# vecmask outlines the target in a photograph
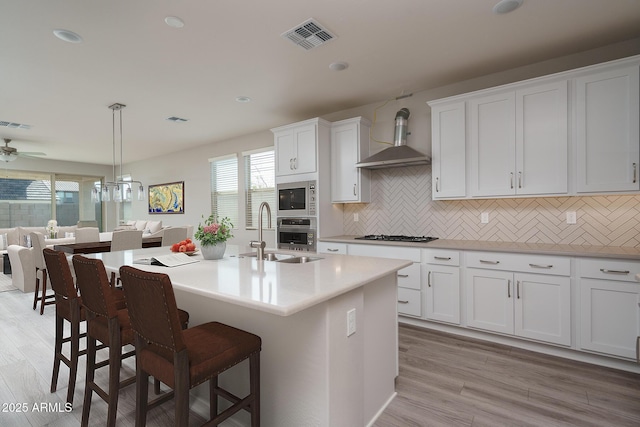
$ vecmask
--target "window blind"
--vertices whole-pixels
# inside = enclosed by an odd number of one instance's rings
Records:
[[[238,212],[238,160],[236,155],[209,159],[211,167],[211,211],[215,216],[219,220],[227,216],[234,225],[234,228],[238,226],[239,215]]]
[[[272,228],[275,228],[276,224],[275,220],[276,216],[275,175],[275,164],[274,149],[265,150],[243,153],[245,169],[245,188],[246,202],[245,207],[247,228],[258,228],[258,215],[259,207],[262,202],[267,202],[271,209],[271,214]],[[267,228],[267,218],[264,218],[264,227]]]

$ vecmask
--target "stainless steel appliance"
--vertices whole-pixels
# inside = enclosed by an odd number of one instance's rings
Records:
[[[277,223],[277,245],[279,249],[287,249],[309,251],[316,252],[316,227],[317,223],[315,218],[278,218]]]
[[[288,183],[281,183],[277,184],[278,207],[277,212],[277,217],[302,216],[308,217],[316,215],[316,180],[307,181]]]
[[[364,235],[366,236],[356,237],[353,239],[360,240],[390,241],[407,242],[412,242],[425,243],[439,239],[435,237],[423,236],[416,236],[394,235]]]

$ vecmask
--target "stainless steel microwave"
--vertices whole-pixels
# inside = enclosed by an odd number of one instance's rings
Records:
[[[316,216],[316,180],[312,181],[307,181],[277,184],[277,191],[278,203],[277,216]]]

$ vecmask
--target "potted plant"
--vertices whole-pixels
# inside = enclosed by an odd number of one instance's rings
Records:
[[[200,223],[194,236],[200,242],[202,254],[205,259],[221,259],[226,249],[226,240],[233,237],[231,230],[233,225],[228,217],[224,217],[219,223],[213,213],[204,221],[204,225]]]

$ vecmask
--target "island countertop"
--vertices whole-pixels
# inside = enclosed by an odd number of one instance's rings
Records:
[[[280,316],[289,316],[357,288],[367,283],[410,265],[411,261],[327,254],[310,254],[320,259],[310,262],[297,264],[268,261],[260,262],[254,257],[240,255],[252,251],[240,246],[228,245],[224,257],[219,260],[206,260],[198,253],[193,256],[199,262],[175,267],[168,267],[140,264],[133,261],[170,253],[168,247],[142,249],[138,250],[90,254],[86,256],[101,259],[108,271],[117,271],[121,265],[128,265],[148,271],[168,273],[175,288],[210,298],[231,303]],[[278,250],[277,253],[286,253],[298,256],[309,255],[310,253]]]

